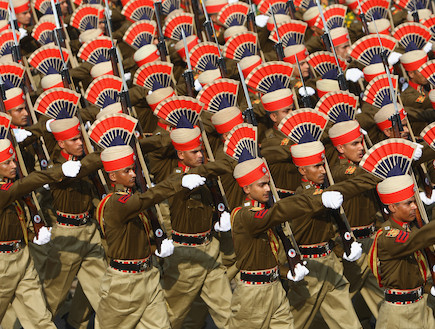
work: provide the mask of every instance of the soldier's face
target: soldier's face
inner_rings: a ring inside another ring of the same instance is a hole
[[[59,145],[63,151],[69,154],[70,155],[78,157],[82,155],[83,153],[83,144],[81,136],[81,134],[79,134],[75,136],[75,137],[68,140],[62,141],[58,141]]]
[[[31,16],[30,9],[20,13],[16,13],[16,16],[18,23],[25,25],[29,25],[31,20]]]
[[[417,70],[415,71],[408,72],[409,77],[413,82],[418,84],[421,85],[425,85],[429,83],[427,79],[419,72]]]
[[[15,156],[12,156],[12,157],[5,161],[1,163],[0,164],[0,176],[10,179],[14,179],[16,176],[16,170],[17,166],[15,162]]]
[[[250,185],[243,187],[243,189],[248,198],[257,201],[261,203],[266,203],[269,199],[270,186],[269,185],[270,180],[269,176],[264,175],[264,176]]]
[[[116,184],[119,184],[129,188],[132,188],[135,184],[136,173],[135,172],[135,166],[133,163],[132,165],[117,171],[111,172],[110,171],[109,176],[110,180]]]
[[[291,111],[291,107],[287,107],[287,108],[282,109],[270,113],[270,117],[274,124],[274,125],[278,126],[282,119]]]
[[[24,103],[17,107],[7,111],[12,118],[12,124],[19,127],[26,126],[27,124],[28,118],[29,116]]]
[[[178,151],[177,153],[179,158],[183,164],[189,167],[194,168],[200,166],[203,162],[203,157],[202,148],[203,147],[199,146],[195,148],[195,149],[187,151]]]
[[[64,0],[60,2],[60,6],[62,15],[67,15],[68,13],[68,2],[65,0]]]
[[[309,67],[310,69],[308,62],[305,60],[300,62],[300,67],[303,78],[308,78],[309,76]],[[296,70],[294,74],[300,77],[299,70]]]
[[[350,54],[349,56],[348,51],[350,49],[350,45],[349,42],[346,42],[346,43],[336,46],[335,48],[337,56],[339,56],[346,60],[350,58]]]
[[[411,222],[415,219],[417,206],[415,201],[415,197],[414,196],[412,197],[399,203],[389,205],[389,208],[391,212],[393,218],[399,221],[406,222]]]
[[[338,145],[337,148],[338,152],[342,155],[347,159],[355,163],[359,163],[361,160],[364,154],[363,141],[363,137],[361,136],[349,143],[347,143],[343,145]]]
[[[303,167],[299,167],[299,170],[302,176],[306,179],[313,182],[313,183],[318,184],[320,185],[324,183],[326,173],[324,165],[324,162],[320,162],[320,163],[313,165]]]

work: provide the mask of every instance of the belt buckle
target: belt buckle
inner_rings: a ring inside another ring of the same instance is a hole
[[[88,219],[87,215],[86,217],[82,218],[80,221],[81,224],[86,224],[88,220]]]
[[[329,243],[327,243],[324,245],[325,251],[327,254],[330,250]]]
[[[146,261],[140,261],[142,262],[138,263],[139,267],[140,272],[141,271],[145,271],[148,267],[148,262]]]
[[[270,274],[269,281],[269,282],[273,282],[277,280],[279,276],[279,275],[278,271],[274,271]]]
[[[423,288],[421,287],[417,290],[416,294],[417,292],[417,298],[420,298],[423,294]]]
[[[21,249],[20,248],[20,243],[19,241],[15,243],[14,242],[12,246],[13,250],[14,251]]]
[[[203,243],[206,244],[209,242],[210,238],[209,239],[209,234],[206,234],[203,239]]]

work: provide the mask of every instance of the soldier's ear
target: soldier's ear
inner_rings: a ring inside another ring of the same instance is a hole
[[[109,172],[108,175],[110,180],[114,182],[116,181],[116,172]]]
[[[184,152],[182,151],[178,151],[177,149],[177,155],[180,160],[184,160],[185,156],[184,158]]]
[[[397,204],[391,204],[387,206],[390,213],[393,214],[396,212],[397,208]]]
[[[341,145],[337,145],[336,148],[339,153],[342,154],[344,153],[344,149],[343,145],[339,144]]]
[[[303,176],[305,176],[306,172],[305,167],[298,167],[298,169],[299,173]]]
[[[60,148],[63,149],[64,149],[65,145],[64,141],[63,140],[59,140],[57,141]]]
[[[244,193],[247,194],[251,193],[250,192],[250,185],[246,186],[245,186],[242,188]]]

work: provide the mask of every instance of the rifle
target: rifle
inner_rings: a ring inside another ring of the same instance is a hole
[[[362,9],[360,0],[356,0],[358,1],[358,10],[360,19],[362,23],[363,28],[363,32],[367,35],[371,34],[369,33],[367,20],[365,16],[365,14]]]
[[[116,48],[112,36],[112,27],[110,14],[108,2],[109,1],[105,0],[105,4],[104,13],[106,20],[106,32],[111,41],[111,45],[112,45],[109,51],[111,64],[114,75],[119,77],[119,72],[117,63],[119,62],[119,59],[117,55]]]
[[[332,52],[334,56],[336,63],[338,72],[337,79],[341,90],[348,90],[348,86],[345,78],[344,73],[340,65],[336,52],[330,33],[327,23],[323,14],[323,11],[321,6],[319,0],[316,0],[317,6],[319,10],[320,14],[324,27],[325,32],[322,38],[325,37],[323,41],[327,40],[325,44],[328,49],[328,45],[329,45],[329,49],[328,50]]]
[[[191,0],[192,12],[193,10],[195,26],[197,37],[201,40],[205,40],[206,38],[205,33],[204,35],[202,29],[202,25],[200,22],[200,12],[198,0]]]
[[[290,19],[295,19],[296,7],[295,9],[294,1],[292,0],[287,0],[286,4],[288,11],[288,15],[292,18]]]
[[[160,1],[156,1],[155,3],[154,1],[154,6],[158,31],[158,42],[157,47],[159,51],[161,61],[167,61],[168,52],[166,46],[163,33],[162,31],[161,22],[162,2]]]
[[[244,112],[243,110],[243,115],[245,119],[246,122],[251,124],[255,126],[259,126],[258,125],[253,109],[248,90],[246,85],[244,76],[241,68],[239,64],[237,62],[237,66],[240,78],[244,92],[247,103],[247,108]]]
[[[135,154],[136,183],[142,193],[146,192],[150,186],[152,186],[151,180],[148,169],[146,165],[145,160],[136,135],[134,135],[134,139],[132,139],[131,144]],[[161,250],[161,245],[163,241],[167,236],[159,220],[151,209],[149,207],[145,212],[150,222],[154,235],[157,249],[160,253]],[[127,86],[124,75],[124,70],[121,62],[119,64],[119,69],[122,81],[122,88],[119,94],[121,102],[123,113],[131,116],[132,112],[132,108]],[[155,207],[157,214],[162,222],[163,218],[159,207],[156,203]],[[142,129],[138,121],[137,127],[140,131],[141,136],[143,136]],[[117,48],[116,51],[118,53]]]
[[[295,58],[297,66],[302,84],[305,94],[306,95],[302,96],[302,101],[305,108],[313,108],[310,97],[307,92],[307,91],[302,73],[299,61],[297,55],[298,54],[295,54]]]
[[[272,16],[274,24],[274,26],[277,37],[278,42],[274,45],[275,50],[279,61],[283,61],[284,57],[285,57],[284,52],[282,41],[279,34],[278,28],[275,17],[275,15],[272,11]]]
[[[188,49],[185,33],[183,29],[181,30],[184,46],[186,56],[187,68],[182,74],[182,75],[185,80],[187,91],[187,95],[193,98],[195,98],[195,94],[194,81],[193,72],[190,60],[190,55]]]
[[[205,28],[208,41],[213,42],[215,42],[216,45],[219,53],[218,64],[222,78],[226,78],[227,77],[227,73],[226,64],[220,48],[220,46],[218,42],[215,29],[213,23],[210,19],[206,9],[205,2],[206,1],[202,1],[202,5],[204,13],[206,19],[204,23]]]
[[[249,10],[247,14],[247,26],[248,30],[252,32],[257,33],[257,30],[255,20],[255,13],[252,2],[253,1],[249,0]]]

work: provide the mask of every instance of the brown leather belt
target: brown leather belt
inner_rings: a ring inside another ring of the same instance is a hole
[[[403,305],[415,303],[423,298],[424,291],[423,287],[421,287],[411,290],[407,290],[385,289],[385,292],[384,290],[385,299],[387,302],[399,305]]]
[[[112,259],[110,262],[110,267],[121,272],[128,273],[137,273],[147,271],[152,267],[151,259],[150,255],[148,258],[137,260],[124,260]]]
[[[89,221],[89,212],[82,213],[78,214],[73,214],[65,213],[58,211],[56,211],[57,219],[57,223],[64,226],[79,226],[87,224]]]
[[[271,283],[276,281],[279,277],[279,272],[277,267],[275,267],[275,268],[267,270],[253,271],[243,271],[243,269],[240,273],[240,278],[244,283],[256,285],[261,284]]]
[[[356,227],[352,227],[351,229],[356,239],[360,239],[369,238],[375,231],[375,226],[372,222],[372,224],[365,226]]]
[[[10,241],[1,241],[0,244],[0,253],[13,253],[18,251],[22,249],[23,245],[21,240],[12,240]]]
[[[326,242],[322,243],[313,245],[300,245],[299,247],[303,258],[317,258],[324,257],[330,254],[332,249],[332,246],[330,246],[330,243]]]
[[[172,237],[173,241],[179,244],[187,246],[191,246],[208,244],[211,240],[211,230],[202,233],[194,234],[186,234],[177,232],[173,230],[172,231]]]

